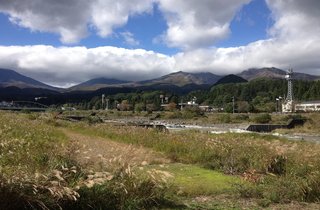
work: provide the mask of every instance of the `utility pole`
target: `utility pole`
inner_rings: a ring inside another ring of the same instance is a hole
[[[102,103],[102,107],[101,107],[103,111],[105,103],[105,94],[102,94],[102,99],[101,97]]]
[[[106,101],[106,110],[109,110],[109,98],[107,98]]]
[[[282,99],[284,99],[280,96],[278,97],[279,101],[279,113],[282,113]]]
[[[233,111],[233,115],[235,112],[235,97],[233,95],[232,99]]]
[[[161,102],[162,105],[164,102],[164,95],[161,94],[160,96]]]

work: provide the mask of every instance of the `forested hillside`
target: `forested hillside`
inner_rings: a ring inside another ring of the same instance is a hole
[[[218,107],[222,107],[229,108],[231,104],[233,95],[234,96],[238,106],[240,112],[251,111],[273,111],[275,108],[275,102],[276,98],[282,97],[284,100],[287,89],[287,84],[286,80],[276,79],[267,79],[259,79],[253,80],[247,83],[241,83],[236,84],[234,83],[217,85],[212,87],[210,91],[198,91],[189,94],[196,96],[198,99],[198,103],[211,104]],[[320,81],[311,81],[295,80],[293,83],[294,95],[294,99],[298,101],[315,100],[320,100]]]
[[[237,112],[271,112],[276,110],[276,98],[281,97],[283,100],[287,91],[287,84],[286,80],[280,79],[257,79],[244,83],[233,83],[216,85],[211,87],[211,89],[194,91],[186,95],[181,95],[175,94],[169,91],[139,91],[128,93],[120,93],[107,96],[109,105],[109,108],[116,108],[116,104],[120,104],[120,110],[146,110],[153,111],[160,110],[162,99],[164,103],[171,103],[176,105],[182,101],[187,102],[196,96],[196,102],[201,105],[210,105],[217,108],[223,108],[227,112],[232,110],[232,98],[234,96]],[[320,100],[320,81],[308,81],[296,80],[293,82],[294,86],[294,97],[296,101]],[[97,95],[90,100],[85,100],[75,105],[81,109],[101,109],[101,95]],[[162,94],[163,99],[159,98]]]

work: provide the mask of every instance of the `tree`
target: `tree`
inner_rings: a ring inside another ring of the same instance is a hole
[[[177,106],[177,104],[173,102],[172,102],[168,104],[166,108],[168,111],[172,111],[176,110]]]
[[[129,111],[130,109],[130,105],[128,101],[129,100],[122,100],[121,104],[119,105],[119,109],[122,111]]]
[[[140,112],[145,110],[146,108],[144,103],[137,103],[136,105],[135,103],[134,109],[135,111]]]
[[[250,111],[250,106],[248,102],[246,101],[238,101],[237,104],[237,109],[239,113],[246,113]]]

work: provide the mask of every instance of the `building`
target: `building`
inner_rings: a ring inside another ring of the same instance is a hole
[[[298,103],[295,104],[295,111],[298,112],[309,112],[320,111],[320,100],[316,101],[309,101]]]

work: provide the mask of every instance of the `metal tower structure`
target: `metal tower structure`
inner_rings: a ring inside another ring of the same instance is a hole
[[[289,101],[293,101],[293,91],[292,80],[293,70],[291,69],[289,69],[285,77],[288,82],[288,88],[286,100]]]
[[[288,70],[286,75],[285,77],[288,82],[288,88],[287,95],[283,104],[282,109],[283,107],[283,112],[293,112],[293,86],[292,82],[293,78],[293,72],[292,68]]]

